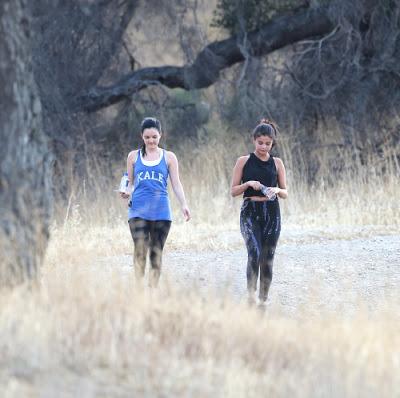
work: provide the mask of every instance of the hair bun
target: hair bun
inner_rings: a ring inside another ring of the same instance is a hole
[[[269,124],[274,125],[274,123],[270,120],[266,118],[262,118],[259,123],[260,124]]]
[[[265,124],[271,126],[273,129],[276,137],[278,134],[278,128],[276,124],[276,123],[271,120],[267,118],[263,118],[259,121],[258,125],[262,125]]]

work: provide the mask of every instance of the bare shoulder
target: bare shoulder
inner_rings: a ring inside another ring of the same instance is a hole
[[[236,166],[243,167],[247,161],[249,159],[250,155],[243,155],[245,156],[241,156],[237,159]]]
[[[275,164],[278,169],[280,169],[284,168],[284,166],[283,162],[280,158],[276,157],[273,157]]]
[[[139,150],[137,149],[135,150],[133,150],[129,153],[127,159],[133,162],[135,162],[136,161]]]
[[[128,157],[136,156],[139,150],[138,149],[134,149],[136,150],[131,150],[133,151],[129,152]]]
[[[176,160],[176,156],[174,152],[172,151],[165,150],[166,155],[169,157],[175,158]]]
[[[174,152],[165,150],[165,154],[167,163],[169,166],[171,163],[172,162],[177,163],[177,158]]]

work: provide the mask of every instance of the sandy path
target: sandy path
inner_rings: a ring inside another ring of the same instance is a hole
[[[384,235],[348,240],[334,240],[320,237],[316,243],[314,238],[309,244],[292,236],[278,246],[275,259],[274,275],[270,293],[270,305],[278,307],[285,312],[292,313],[300,307],[312,312],[317,312],[322,309],[329,309],[350,314],[364,302],[370,310],[379,309],[387,299],[398,304],[400,296],[397,289],[400,284],[400,235]],[[203,295],[211,292],[226,294],[236,300],[243,300],[246,296],[246,267],[247,255],[239,234],[233,237],[235,250],[203,250],[199,251],[187,250],[167,250],[164,255],[163,271],[160,286],[167,283],[184,287],[197,287]],[[131,256],[126,255],[113,258],[112,267],[118,266],[127,274],[133,273]],[[105,262],[111,266],[109,259]]]

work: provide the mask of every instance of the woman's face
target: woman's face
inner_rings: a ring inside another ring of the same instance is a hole
[[[142,134],[142,138],[147,149],[150,149],[158,147],[158,146],[161,136],[160,132],[155,128],[146,128],[148,129],[144,129]]]
[[[256,137],[253,141],[255,146],[255,150],[258,154],[263,155],[265,155],[271,151],[273,143],[273,139],[271,137],[262,135],[258,137]]]

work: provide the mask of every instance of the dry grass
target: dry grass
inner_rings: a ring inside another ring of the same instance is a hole
[[[94,266],[95,258],[131,253],[131,242],[125,219],[125,207],[111,190],[119,182],[117,176],[114,181],[98,179],[98,201],[85,200],[84,190],[75,189],[67,211],[63,208],[53,228],[40,288],[25,286],[0,294],[0,384],[3,397],[38,396],[130,397],[135,396],[163,397],[184,396],[207,397],[297,396],[302,397],[399,397],[400,341],[396,303],[387,303],[386,310],[373,314],[361,308],[353,319],[327,311],[311,317],[306,309],[292,318],[273,307],[266,315],[225,298],[200,295],[193,291],[180,291],[164,282],[158,291],[141,290],[136,287],[131,275]],[[289,175],[290,199],[283,205],[284,219],[288,225],[342,229],[343,223],[361,228],[371,224],[388,231],[398,226],[396,197],[400,197],[396,180],[399,174],[398,165],[387,155],[385,179],[376,167],[376,173],[364,172],[364,168],[348,168],[334,189],[324,184],[323,178],[313,187],[305,187],[286,152],[285,159]],[[227,232],[236,231],[240,201],[228,197],[230,174],[236,157],[246,151],[245,143],[235,142],[235,154],[228,151],[220,141],[200,150],[194,156],[180,154],[182,177],[193,214],[193,221],[187,225],[182,222],[174,201],[175,224],[168,243],[168,250],[230,247]]]
[[[373,316],[360,312],[357,319],[348,319],[328,313],[311,319],[305,314],[299,314],[294,318],[288,318],[275,311],[265,315],[241,305],[216,297],[201,298],[194,292],[177,291],[165,285],[157,292],[136,290],[130,277],[115,273],[105,273],[101,270],[63,264],[45,269],[41,289],[30,291],[23,287],[11,293],[0,295],[0,327],[2,331],[0,377],[4,396],[20,396],[28,392],[35,396],[78,396],[92,397],[105,396],[196,396],[201,397],[222,396],[233,397],[272,396],[283,397],[394,396],[399,383],[400,365],[398,322],[391,313],[393,308]]]
[[[280,150],[287,170],[289,199],[281,201],[284,228],[304,228],[317,230],[317,234],[335,238],[346,238],[374,233],[397,233],[400,221],[398,201],[400,196],[398,152],[396,148],[385,148],[380,157],[365,155],[363,162],[351,152],[339,151],[329,155],[321,151],[319,163],[326,166],[317,174],[313,184],[308,183],[302,172],[306,167],[306,154],[294,157],[292,145],[283,138],[280,144]],[[214,141],[180,148],[177,152],[180,162],[181,177],[192,214],[192,220],[188,226],[184,223],[175,197],[171,193],[174,218],[173,228],[168,243],[172,247],[225,248],[229,246],[230,232],[237,232],[241,199],[230,197],[230,182],[232,170],[237,157],[252,150],[251,143],[237,135],[230,136],[222,130]],[[53,236],[59,237],[62,242],[68,241],[72,230],[78,230],[90,240],[105,242],[97,248],[102,251],[127,250],[130,246],[130,239],[127,233],[126,216],[126,205],[113,190],[118,185],[123,166],[115,167],[112,180],[106,166],[93,162],[89,168],[91,175],[91,187],[88,193],[85,181],[78,180],[71,183],[75,186],[66,210],[63,206],[57,209],[58,219],[53,228]],[[327,165],[347,165],[334,178]],[[88,241],[78,242],[84,252]],[[332,156],[336,162],[331,162]]]

